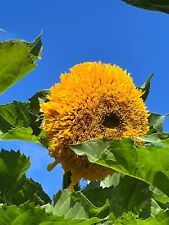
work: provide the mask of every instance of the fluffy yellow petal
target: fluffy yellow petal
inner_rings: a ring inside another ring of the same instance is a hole
[[[104,136],[110,138],[137,137],[145,134],[149,131],[148,122],[148,113],[141,97],[143,93],[134,84],[132,79],[129,74],[116,65],[98,63],[94,62],[89,62],[77,65],[70,69],[70,72],[66,74],[62,74],[60,83],[53,86],[48,97],[49,101],[41,104],[41,109],[44,115],[44,120],[43,127],[46,132],[50,148],[50,154],[57,159],[57,162],[61,163],[63,168],[67,171],[71,171],[72,175],[72,182],[75,184],[79,179],[83,178],[91,180],[100,180],[113,172],[111,170],[97,165],[92,164],[83,156],[78,156],[67,146],[70,144],[80,143],[91,139],[103,137]]]

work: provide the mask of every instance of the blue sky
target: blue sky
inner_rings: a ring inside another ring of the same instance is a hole
[[[169,38],[169,15],[135,8],[128,5],[119,0],[53,0],[47,1],[34,0],[25,1],[17,0],[13,1],[7,0],[1,3],[0,24],[0,28],[6,30],[6,33],[0,32],[0,40],[8,38],[17,38],[31,41],[43,30],[42,42],[43,40],[43,51],[42,60],[38,62],[38,67],[31,73],[3,94],[0,98],[0,104],[8,103],[14,100],[25,101],[39,90],[49,88],[55,83],[59,81],[59,74],[66,71],[75,64],[87,61],[101,61],[107,63],[117,64],[131,73],[135,83],[139,86],[146,80],[147,76],[153,72],[154,76],[150,95],[146,103],[149,110],[163,114],[169,112],[169,106],[168,102],[169,96],[169,46],[168,42]],[[57,191],[61,186],[61,169],[59,166],[51,172],[46,171],[47,164],[52,161],[46,150],[34,144],[21,142],[4,142],[0,142],[0,147],[11,149],[20,150],[31,157],[32,165],[27,175],[41,183],[47,193],[51,195]],[[169,122],[167,120],[165,125],[166,131],[169,127]]]

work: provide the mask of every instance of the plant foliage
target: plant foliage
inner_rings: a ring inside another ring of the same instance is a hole
[[[24,41],[18,40],[12,40],[8,41],[0,42],[0,93],[4,92],[7,89],[12,85],[22,78],[29,72],[33,70],[36,66],[35,60],[40,59],[40,57],[42,46],[42,45],[40,37],[41,36],[37,37],[33,43],[28,43]]]
[[[85,187],[81,187],[78,183],[74,188],[67,185],[64,181],[63,189],[57,192],[52,199],[46,194],[41,185],[32,179],[27,177],[26,174],[30,166],[30,160],[23,154],[19,151],[7,151],[1,148],[0,155],[0,225],[75,225],[114,225],[169,225],[169,133],[163,133],[163,123],[168,114],[164,115],[150,112],[149,121],[150,132],[145,136],[134,139],[112,139],[102,138],[68,146],[79,157],[87,157],[90,162],[108,168],[112,169],[112,176],[108,176],[102,181],[92,181]],[[40,103],[48,101],[47,96],[50,90],[43,90],[36,93],[26,102],[22,102],[14,101],[8,104],[0,105],[0,140],[19,140],[32,142],[48,148],[47,142],[44,131],[42,129],[42,114],[40,111]],[[36,61],[40,59],[42,47],[41,35],[32,43],[19,40],[11,40],[0,43],[0,93],[2,93],[36,67]],[[169,12],[169,5],[168,1],[164,1],[123,0],[129,4],[148,9]],[[144,84],[140,88],[143,92],[142,99],[145,101],[149,93],[151,84],[152,75],[150,75]],[[70,172],[63,174],[63,179],[70,181]]]

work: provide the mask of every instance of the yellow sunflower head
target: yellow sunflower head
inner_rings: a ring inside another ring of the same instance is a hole
[[[64,170],[72,172],[72,181],[74,184],[82,178],[93,180],[100,180],[112,173],[112,170],[96,165],[90,163],[85,156],[78,156],[67,146],[70,144],[74,144],[105,136],[111,138],[134,137],[145,135],[148,131],[148,113],[141,97],[143,93],[142,91],[136,88],[129,74],[116,65],[105,64],[93,62],[89,62],[77,65],[70,69],[69,73],[61,75],[61,81],[50,89],[50,93],[48,97],[49,102],[41,104],[41,109],[44,115],[44,120],[43,127],[46,133],[50,149],[50,154],[56,158],[57,163],[61,163]]]

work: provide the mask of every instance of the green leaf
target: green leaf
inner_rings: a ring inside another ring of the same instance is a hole
[[[40,114],[40,103],[42,102],[46,102],[48,101],[47,96],[49,94],[49,90],[47,89],[43,89],[45,90],[42,90],[33,95],[29,100],[30,104],[30,109],[33,114],[38,115]]]
[[[168,209],[167,211],[162,210],[156,215],[145,220],[135,218],[137,217],[131,213],[124,214],[113,223],[109,221],[101,220],[97,218],[85,219],[76,219],[70,218],[64,219],[66,218],[58,216],[50,213],[46,213],[45,210],[39,207],[35,207],[34,205],[29,204],[25,204],[18,207],[14,206],[7,206],[5,205],[0,208],[0,224],[3,225],[58,225],[92,225],[96,224],[101,225],[101,224],[106,225],[112,225],[110,224],[119,225],[168,225],[169,223],[169,213]]]
[[[0,208],[0,224],[3,225],[52,225],[93,225],[101,220],[97,219],[99,218],[85,219],[66,219],[62,217],[57,216],[50,213],[46,213],[45,210],[39,207],[34,207],[34,205],[30,205],[26,204],[24,205],[19,207],[13,206],[2,206],[2,208]]]
[[[30,122],[29,107],[28,103],[24,103],[15,101],[12,103],[4,105],[0,105],[0,130],[5,133],[6,132],[12,128],[18,127],[19,128],[24,127],[28,127],[30,126]]]
[[[41,45],[40,37],[38,37],[35,41],[35,42],[30,44],[20,40],[13,40],[2,42],[0,42],[0,93],[4,92],[7,89],[15,83],[22,78],[28,73],[33,70],[36,66],[35,60],[39,58],[41,51],[42,46]]]
[[[44,146],[43,142],[43,138],[33,135],[33,131],[32,128],[28,127],[30,128],[26,128],[22,127],[24,128],[14,128],[5,133],[0,133],[0,140],[20,140],[30,142],[36,143],[37,144],[42,145]]]
[[[50,199],[39,184],[32,180],[25,177],[25,173],[28,169],[30,165],[30,162],[28,158],[24,155],[19,152],[10,151],[10,152],[3,150],[0,153],[0,180],[3,182],[0,182],[0,203],[14,204],[18,205],[25,202],[26,201],[34,202],[36,204],[44,204],[50,202]]]
[[[32,202],[36,205],[43,205],[47,203],[51,202],[51,200],[48,195],[44,192],[41,185],[37,182],[36,182],[32,179],[25,178],[24,183],[21,189],[16,193],[15,193],[11,196],[12,200],[12,202],[16,204],[17,205],[27,202],[27,201]]]
[[[0,140],[20,140],[32,142],[42,145],[47,148],[48,148],[48,144],[46,138],[45,133],[42,129],[42,114],[40,111],[40,102],[48,101],[47,100],[47,95],[49,91],[47,90],[43,90],[38,92],[28,100],[30,101],[25,103],[15,101],[9,104],[4,105],[0,105]]]
[[[45,135],[41,128],[42,118],[37,117],[41,114],[35,114],[36,103],[33,109],[33,104],[36,102],[34,97],[32,101],[29,103],[24,103],[15,101],[12,103],[4,105],[0,105],[0,140],[19,140],[31,142],[39,144],[45,146],[43,147],[47,147],[47,143],[45,139]]]
[[[83,191],[84,195],[95,205],[97,206],[101,206],[105,204],[106,200],[109,200],[110,207],[109,210],[115,217],[117,217],[121,216],[124,212],[128,212],[132,211],[135,214],[139,215],[142,210],[144,210],[144,207],[147,201],[149,202],[151,197],[149,189],[149,186],[145,183],[134,178],[126,176],[124,176],[120,181],[118,185],[114,187],[112,186],[108,188],[102,188],[88,189],[88,188]]]
[[[150,90],[150,83],[153,76],[153,74],[151,74],[147,79],[144,84],[140,87],[138,88],[141,89],[143,91],[143,95],[141,97],[143,100],[144,102],[146,100],[149,94]]]
[[[91,163],[95,163],[112,169],[113,170],[141,180],[156,187],[169,196],[169,148],[156,145],[138,146],[134,145],[134,141],[128,139],[120,140],[114,140],[109,141],[104,139],[97,139],[99,140],[88,141],[84,143],[75,145],[70,145],[70,148],[78,155],[86,155],[88,159]]]
[[[41,34],[32,42],[34,43],[26,43],[29,49],[29,51],[32,56],[33,60],[36,60],[41,59],[42,46],[41,35],[43,34]]]
[[[107,187],[111,187],[111,186],[115,187],[119,184],[120,180],[123,176],[122,174],[117,173],[113,173],[113,175],[111,175],[107,176],[104,180],[100,182],[100,186],[104,188]]]
[[[168,0],[122,0],[125,2],[131,5],[141,8],[151,10],[159,11],[167,13],[169,13],[169,4]]]
[[[163,194],[152,193],[154,194],[152,195],[154,199],[158,202],[163,203],[161,204],[165,204],[169,203],[169,197]]]
[[[150,113],[149,120],[150,129],[150,133],[158,132],[159,133],[163,132],[163,124],[164,120],[168,114],[164,115],[162,115],[154,113]]]
[[[162,146],[164,146],[169,147],[169,134],[167,133],[155,133],[145,136],[139,137],[138,139],[144,142],[156,144]]]
[[[1,199],[6,200],[11,195],[19,190],[20,188],[18,184],[22,184],[25,172],[26,172],[30,165],[29,159],[25,157],[25,155],[19,153],[21,152],[16,152],[12,151],[10,152],[3,150],[0,153],[0,180],[4,182],[0,182],[0,193]]]
[[[96,217],[103,218],[104,214],[104,213],[108,208],[108,206],[106,202],[100,207],[97,207],[92,204],[86,197],[85,195],[84,195],[80,192],[76,192],[72,193],[66,189],[65,190],[58,192],[56,196],[55,195],[55,200],[56,202],[54,206],[49,205],[49,204],[45,207],[47,212],[51,212],[56,215],[60,216],[64,216],[66,218],[89,218]]]
[[[144,210],[144,206],[148,200],[149,203],[151,197],[150,194],[148,185],[145,183],[131,178],[127,176],[125,176],[121,181],[118,186],[116,186],[112,192],[110,200],[110,211],[113,212],[116,217],[117,217],[121,216],[124,212],[128,212],[132,211],[134,214],[139,215],[142,210]]]
[[[136,219],[135,216],[130,213],[126,214],[125,214],[121,217],[115,221],[114,225],[168,225],[169,223],[169,211],[163,211],[163,210],[159,212],[156,216],[148,218],[149,219],[144,220],[140,219]]]
[[[30,124],[33,130],[33,133],[38,136],[42,131],[41,126],[43,117],[41,112],[40,111],[40,104],[41,102],[45,102],[49,100],[47,100],[47,95],[49,94],[49,90],[43,90],[38,92],[29,99],[30,107],[30,113],[31,117]]]
[[[112,192],[114,188],[115,187],[103,188],[101,187],[89,188],[88,187],[84,189],[82,193],[83,193],[92,204],[98,207],[102,207],[106,202],[108,200],[111,198]]]
[[[156,188],[152,188],[151,186],[152,191],[151,189],[152,193],[152,200],[153,200],[155,201],[157,206],[156,209],[158,206],[158,211],[160,207],[161,210],[162,209],[168,209],[169,207],[169,197],[167,196],[162,192]]]
[[[156,216],[162,209],[158,203],[157,201],[152,198],[151,197],[150,206],[150,212],[151,216]],[[145,206],[145,212],[144,212],[147,216],[146,208]],[[145,218],[147,218],[146,216]]]

